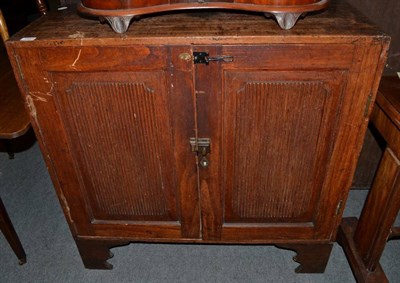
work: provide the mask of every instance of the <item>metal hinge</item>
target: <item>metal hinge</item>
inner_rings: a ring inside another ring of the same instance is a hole
[[[21,78],[21,80],[25,81],[24,74],[22,71],[22,69],[20,63],[20,59],[18,55],[14,55],[16,63],[17,63],[18,72]]]
[[[211,139],[209,138],[190,138],[191,151],[196,153],[199,157],[201,157],[200,161],[200,165],[204,168],[207,168],[209,165],[209,161],[206,157],[211,151],[211,146],[210,148],[211,143]]]
[[[340,215],[339,214],[342,208],[343,202],[343,200],[340,200],[337,206],[336,211],[336,215]]]
[[[370,106],[372,101],[372,94],[370,94],[367,99],[367,101],[364,112],[364,117],[367,118],[369,113]]]
[[[194,64],[204,64],[208,65],[210,61],[232,62],[233,62],[233,57],[231,56],[223,56],[209,57],[209,53],[207,52],[193,52]]]

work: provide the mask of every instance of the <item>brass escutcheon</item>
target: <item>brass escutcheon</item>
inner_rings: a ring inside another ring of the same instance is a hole
[[[192,60],[192,58],[191,54],[187,53],[181,53],[179,56],[179,57],[181,60],[190,61]]]

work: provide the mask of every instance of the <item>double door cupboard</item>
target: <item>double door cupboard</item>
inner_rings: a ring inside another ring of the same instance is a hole
[[[124,35],[119,35],[94,21],[82,18],[70,11],[51,13],[14,36],[6,45],[34,128],[61,204],[85,266],[89,268],[107,269],[113,267],[106,261],[110,256],[109,248],[134,242],[157,242],[271,244],[297,252],[298,272],[324,272],[340,221],[385,60],[390,39],[362,20],[346,3],[338,2],[328,11],[300,21],[293,31],[282,31],[260,15],[218,12],[169,14],[142,19]]]

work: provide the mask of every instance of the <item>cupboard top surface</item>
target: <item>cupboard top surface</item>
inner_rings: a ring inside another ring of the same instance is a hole
[[[293,30],[281,30],[274,21],[268,20],[260,13],[208,11],[178,12],[145,16],[138,21],[134,21],[128,32],[122,35],[116,34],[105,24],[101,25],[98,21],[91,19],[84,19],[73,10],[50,13],[48,16],[44,17],[33,23],[12,37],[8,43],[16,47],[33,46],[86,45],[92,44],[111,45],[146,44],[253,44],[278,43],[325,43],[352,42],[355,38],[366,37],[372,37],[387,38],[373,25],[368,23],[366,19],[346,2],[342,0],[332,1],[328,10],[310,15],[299,21]],[[25,37],[36,37],[34,41],[20,41]]]

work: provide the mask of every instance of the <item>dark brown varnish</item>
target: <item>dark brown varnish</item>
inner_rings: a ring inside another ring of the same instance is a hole
[[[323,272],[338,228],[385,60],[389,39],[367,23],[345,4],[340,2],[332,10],[300,21],[294,31],[283,31],[262,16],[239,13],[181,13],[145,18],[138,22],[125,35],[118,35],[107,27],[69,12],[50,13],[12,38],[7,47],[51,176],[86,268],[108,268],[109,248],[130,242],[248,243],[275,244],[298,252],[299,272]],[[208,169],[198,166],[199,158],[191,150],[189,139],[194,138],[211,138],[211,149]],[[233,62],[212,62],[208,65],[193,63],[193,52],[207,51],[211,56],[233,56]],[[19,41],[25,36],[37,36],[36,40],[29,42]]]

